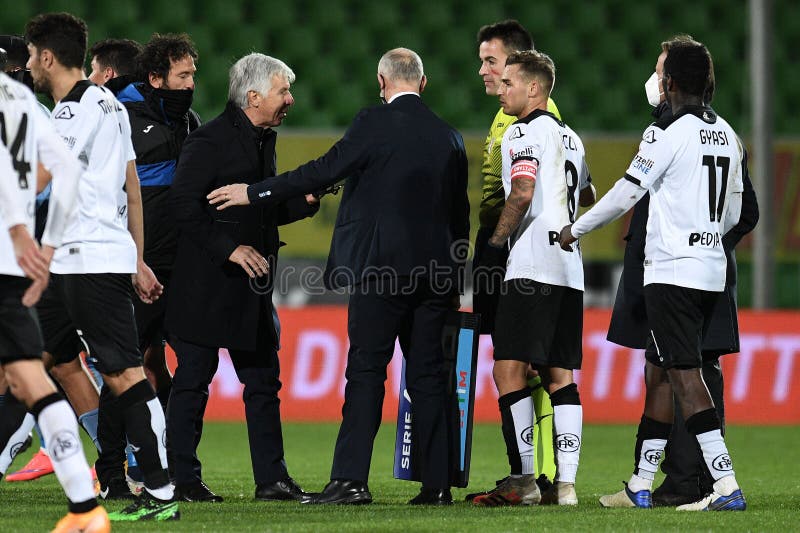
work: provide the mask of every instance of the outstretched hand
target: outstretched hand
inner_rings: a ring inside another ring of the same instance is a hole
[[[229,207],[249,205],[250,203],[247,192],[248,184],[230,184],[216,189],[207,195],[210,205],[217,205],[217,210],[223,210]]]
[[[572,252],[573,250],[571,244],[577,241],[577,238],[573,236],[571,230],[572,224],[566,226],[561,230],[559,238],[559,243],[562,249],[566,251]]]

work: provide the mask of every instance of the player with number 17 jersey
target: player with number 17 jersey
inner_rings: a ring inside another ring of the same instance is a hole
[[[745,154],[740,139],[728,123],[707,107],[687,107],[684,112],[653,124],[645,131],[638,151],[625,174],[626,179],[650,191],[650,202],[644,265],[644,285],[659,283],[716,292],[724,291],[727,262],[722,243],[724,217],[731,194],[743,192],[742,161]]]
[[[518,228],[509,239],[511,248],[505,280],[524,278],[547,284],[563,286],[584,291],[584,279],[581,252],[577,244],[571,253],[560,248],[558,239],[559,231],[563,226],[574,222],[578,208],[580,191],[589,186],[591,179],[586,162],[583,143],[574,131],[548,111],[536,110],[519,120],[506,130],[502,142],[503,184],[507,198],[510,193],[512,180],[518,177],[534,177],[535,185],[533,199]]]

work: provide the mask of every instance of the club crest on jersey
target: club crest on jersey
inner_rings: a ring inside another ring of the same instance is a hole
[[[56,114],[55,119],[68,120],[72,119],[75,116],[71,110],[69,106],[65,106]]]
[[[512,140],[523,137],[525,135],[522,131],[521,126],[516,126],[509,137],[509,140]]]
[[[643,141],[647,142],[648,143],[653,143],[657,140],[655,138],[654,131],[652,130],[647,130],[643,137]]]

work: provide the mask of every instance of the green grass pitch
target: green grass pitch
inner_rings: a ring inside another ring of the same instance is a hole
[[[375,502],[368,506],[305,506],[292,502],[254,502],[254,492],[245,425],[238,423],[207,423],[200,451],[204,466],[204,477],[211,488],[226,499],[222,504],[181,504],[182,518],[179,522],[115,524],[114,531],[214,531],[385,531],[390,532],[435,531],[439,532],[568,531],[785,531],[796,530],[800,498],[800,427],[728,427],[728,442],[738,479],[746,495],[749,509],[743,513],[679,513],[671,509],[631,510],[601,509],[597,497],[620,489],[631,473],[635,427],[586,425],[577,488],[580,504],[575,508],[534,507],[479,509],[460,501],[448,508],[412,508],[405,503],[418,492],[418,484],[398,481],[392,478],[394,426],[384,424],[376,441],[369,484]],[[65,498],[53,475],[31,482],[0,484],[0,532],[48,531],[65,511]],[[308,491],[319,491],[328,480],[337,424],[284,424],[284,437],[290,474]],[[454,499],[462,500],[465,493],[491,486],[508,472],[499,428],[492,425],[475,425],[470,488],[454,490]],[[33,451],[29,451],[15,460],[12,471],[25,464]],[[108,510],[116,510],[123,505],[110,501]]]

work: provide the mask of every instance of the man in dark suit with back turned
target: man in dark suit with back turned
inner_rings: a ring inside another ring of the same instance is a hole
[[[178,361],[169,402],[169,439],[172,450],[177,498],[189,501],[222,501],[203,483],[196,451],[202,431],[202,420],[208,397],[208,387],[218,367],[218,348],[227,347],[239,380],[245,385],[243,393],[257,500],[299,499],[303,492],[288,475],[284,455],[279,406],[279,325],[272,301],[272,277],[280,244],[277,226],[314,214],[319,201],[292,194],[284,202],[264,208],[238,208],[221,213],[209,207],[204,197],[217,186],[244,181],[254,183],[276,172],[274,127],[280,125],[294,99],[289,89],[296,76],[282,61],[255,52],[238,60],[230,70],[229,101],[223,113],[191,134],[185,142],[171,191],[174,218],[179,231],[176,258],[171,279],[173,296],[167,304],[166,326]]]
[[[349,350],[343,417],[334,454],[331,481],[321,493],[302,500],[308,503],[370,503],[372,499],[367,483],[374,439],[380,423],[387,367],[398,336],[406,359],[406,379],[411,398],[415,445],[424,450],[421,454],[422,491],[409,504],[450,504],[453,500],[449,489],[445,383],[441,335],[446,312],[455,304],[462,285],[465,254],[460,253],[468,240],[467,162],[462,137],[427,108],[419,96],[426,84],[421,58],[411,50],[400,48],[388,51],[379,61],[377,77],[385,105],[362,109],[344,135],[324,156],[295,170],[250,186],[239,184],[219,188],[208,196],[221,210],[233,205],[267,205],[297,195],[322,189],[347,177],[324,279],[328,288],[352,286],[348,315]]]

